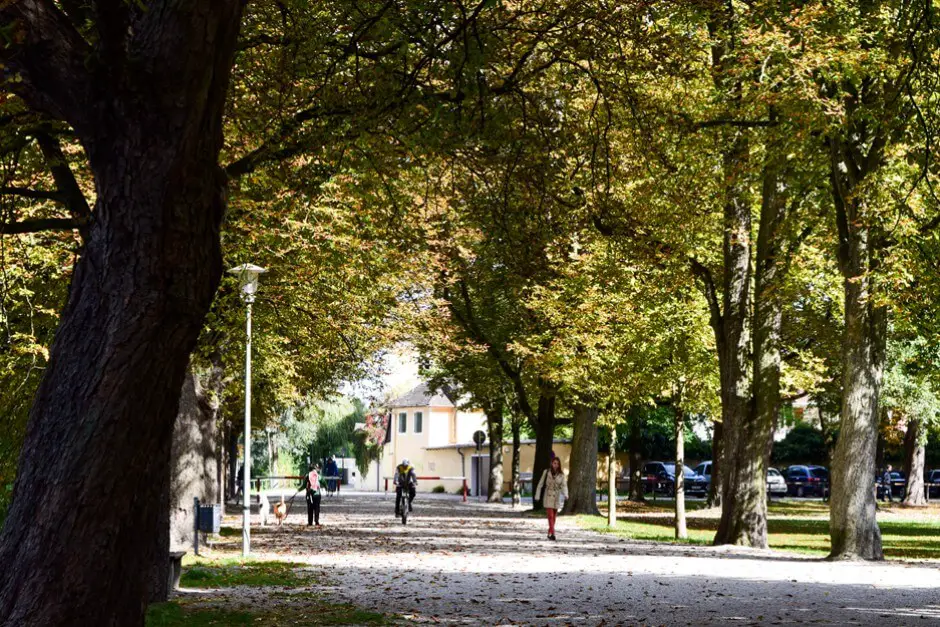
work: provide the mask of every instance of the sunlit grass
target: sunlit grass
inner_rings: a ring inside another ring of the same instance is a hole
[[[768,540],[771,548],[825,557],[830,551],[828,503],[817,501],[778,501],[770,505],[768,521]],[[611,533],[638,540],[676,543],[673,524],[672,502],[660,501],[656,503],[633,504],[629,507],[618,506],[618,524],[613,530],[607,527],[606,516],[578,516],[577,521],[580,526],[602,532]],[[940,559],[940,519],[933,519],[929,516],[914,520],[879,520],[884,551],[887,558],[902,559]],[[687,517],[688,539],[680,542],[687,544],[711,544],[718,526],[717,515],[693,514]],[[891,510],[892,516],[902,517],[905,511]]]
[[[184,565],[180,580],[180,586],[184,588],[224,588],[236,586],[250,586],[255,587],[276,586],[299,587],[309,585],[315,581],[313,574],[303,570],[305,564],[277,561],[265,561],[231,557],[214,559],[196,558],[184,559]]]

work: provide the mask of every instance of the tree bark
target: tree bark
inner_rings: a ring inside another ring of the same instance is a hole
[[[752,274],[750,237],[751,213],[745,186],[740,174],[747,164],[749,147],[745,135],[738,133],[724,156],[724,174],[726,181],[724,216],[722,307],[720,317],[713,312],[711,318],[719,353],[724,451],[721,467],[722,497],[722,517],[714,540],[715,544],[748,544],[748,535],[742,535],[738,523],[750,505],[753,470],[747,460],[738,458],[740,447],[748,445],[748,424],[752,408],[751,379],[748,367],[751,347],[751,337],[749,325],[750,305],[750,283]]]
[[[238,488],[237,481],[239,460],[238,459],[238,447],[239,431],[231,421],[227,421],[226,425],[227,431],[227,452],[228,474],[228,499],[234,501]]]
[[[489,444],[490,464],[488,482],[488,502],[502,503],[503,473],[503,405],[502,400],[498,399],[489,407],[486,415]]]
[[[875,279],[872,273],[877,268],[877,253],[863,198],[857,195],[858,183],[877,166],[883,138],[871,138],[864,128],[865,122],[858,122],[861,128],[852,132],[854,142],[861,143],[871,140],[871,146],[866,146],[868,155],[861,165],[856,157],[860,147],[830,138],[830,178],[839,235],[838,261],[843,278],[845,306],[845,327],[843,343],[843,390],[840,429],[833,456],[830,511],[831,559],[850,560],[858,559],[883,560],[883,554],[880,529],[877,524],[874,482],[879,419],[879,400],[886,350],[887,310],[877,302]]]
[[[728,482],[723,486],[722,517],[714,543],[743,545],[758,548],[768,548],[767,521],[766,474],[773,429],[779,409],[781,357],[780,349],[783,303],[780,295],[788,257],[785,248],[791,248],[786,232],[789,205],[784,178],[775,162],[772,147],[767,148],[768,155],[763,174],[762,198],[756,257],[753,306],[753,372],[750,404],[743,404],[745,393],[742,386],[740,396],[731,400],[738,409],[733,422],[735,435],[726,466],[732,473],[722,475]],[[735,376],[739,362],[747,359],[747,355],[728,354],[730,376]],[[727,346],[734,344],[736,335],[727,337]],[[730,331],[727,315],[723,331]]]
[[[546,386],[542,386],[538,403],[537,420],[534,426],[536,437],[536,446],[533,471],[533,489],[535,488],[543,472],[549,468],[554,444],[555,410],[556,397],[554,389]],[[534,493],[533,498],[533,510],[539,510],[543,508],[541,500]]]
[[[31,411],[8,518],[0,542],[0,624],[140,626],[152,587],[153,564],[166,557],[155,538],[164,531],[163,481],[168,474],[173,426],[186,367],[222,273],[219,230],[224,208],[225,179],[217,161],[222,141],[222,115],[242,5],[232,0],[165,3],[158,9],[141,12],[135,26],[123,29],[118,40],[133,48],[125,61],[134,67],[108,82],[104,73],[124,61],[91,55],[72,32],[59,36],[46,20],[56,5],[29,0],[4,6],[2,18],[18,12],[25,29],[21,46],[37,48],[20,56],[27,100],[34,109],[62,114],[74,127],[88,155],[98,194],[89,239],[77,266],[46,370]],[[93,81],[88,64],[114,62]],[[63,31],[62,18],[53,23]]]
[[[568,486],[569,496],[564,507],[564,514],[582,514],[599,515],[597,504],[597,459],[598,437],[597,419],[599,412],[596,407],[579,404],[574,407],[574,418],[572,448],[568,478]]]
[[[711,478],[706,503],[706,508],[720,507],[722,490],[721,472],[723,453],[723,423],[716,420],[713,424],[712,453]]]
[[[643,502],[645,499],[641,473],[643,458],[642,436],[643,420],[638,416],[631,416],[630,421],[629,455],[630,467],[629,494],[629,499],[636,502]]]
[[[512,507],[514,508],[520,505],[521,501],[521,472],[520,463],[521,441],[520,431],[521,427],[521,418],[513,414],[511,422],[512,452],[511,469],[511,493]],[[535,485],[532,486],[534,491]]]
[[[616,489],[618,467],[616,455],[616,441],[617,435],[616,430],[616,426],[611,427],[610,442],[608,456],[608,527],[612,528],[616,526],[617,504],[617,487]]]
[[[674,404],[675,464],[675,535],[677,539],[688,539],[686,520],[684,477],[684,449],[685,415],[680,402]]]
[[[207,407],[204,398],[204,392],[197,376],[190,371],[184,380],[179,412],[174,430],[171,457],[170,510],[167,515],[170,532],[170,550],[188,550],[194,543],[194,498],[199,498],[202,504],[209,505],[217,501],[215,477],[216,471],[216,430],[214,413],[206,411]]]
[[[925,466],[925,443],[923,439],[923,429],[920,420],[911,419],[908,423],[905,439],[905,470],[907,474],[907,479],[905,495],[903,502],[905,506],[923,507],[927,505],[924,482]]]

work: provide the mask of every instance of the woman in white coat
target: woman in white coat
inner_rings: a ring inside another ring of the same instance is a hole
[[[548,539],[555,541],[555,524],[557,512],[562,506],[561,496],[567,499],[568,495],[566,480],[559,457],[554,457],[551,462],[550,468],[544,471],[536,489],[536,494],[542,494],[542,503],[547,515],[548,523]],[[544,485],[544,494],[541,492]]]

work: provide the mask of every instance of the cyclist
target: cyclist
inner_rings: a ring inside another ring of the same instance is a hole
[[[410,464],[409,460],[405,457],[396,468],[394,479],[394,484],[396,487],[396,517],[401,515],[398,505],[402,492],[403,487],[408,489],[408,498],[409,512],[413,511],[412,503],[416,494],[417,479],[414,469]]]

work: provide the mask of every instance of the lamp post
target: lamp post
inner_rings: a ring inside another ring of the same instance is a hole
[[[264,268],[250,264],[243,264],[228,271],[238,276],[241,284],[241,296],[246,305],[246,341],[245,386],[244,447],[243,478],[243,556],[247,557],[250,552],[250,472],[251,450],[251,333],[252,307],[258,287],[258,279],[261,273],[267,272]]]

